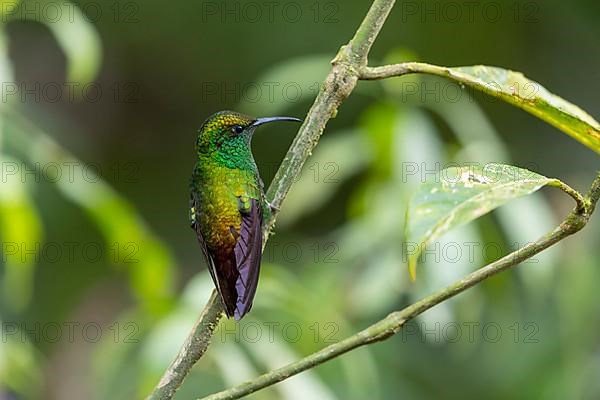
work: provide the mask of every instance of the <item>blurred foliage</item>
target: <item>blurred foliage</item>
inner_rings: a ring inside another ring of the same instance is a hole
[[[41,11],[53,2],[2,2],[0,29],[0,76],[4,84],[0,106],[0,157],[3,166],[0,193],[1,286],[0,399],[127,399],[143,397],[157,381],[198,315],[212,288],[198,245],[187,226],[188,178],[193,162],[193,134],[204,118],[218,109],[232,109],[262,115],[304,115],[340,44],[346,42],[367,10],[368,4],[297,2],[304,15],[293,24],[277,11],[273,20],[251,21],[220,13],[225,2],[191,2],[168,6],[161,2],[61,2],[66,20]],[[466,162],[515,164],[584,189],[598,168],[596,154],[526,114],[436,77],[409,76],[388,82],[361,82],[333,121],[283,206],[277,230],[266,249],[254,311],[240,323],[222,323],[206,356],[195,368],[176,398],[195,398],[247,379],[342,338],[546,232],[573,204],[559,191],[543,191],[510,204],[473,223],[440,237],[433,248],[450,248],[457,243],[480,243],[473,259],[441,260],[429,253],[414,284],[407,278],[402,229],[409,199],[432,167]],[[250,397],[258,399],[349,399],[406,397],[411,399],[598,398],[600,391],[596,377],[600,369],[600,311],[597,301],[599,224],[595,220],[582,232],[521,266],[429,311],[390,341],[357,351]],[[398,3],[375,46],[370,64],[420,59],[445,65],[491,64],[522,70],[548,88],[588,110],[598,109],[597,91],[591,90],[600,67],[599,29],[592,2],[502,2],[498,3],[505,17],[493,23],[477,14],[474,21],[429,17],[419,13],[425,3]],[[260,131],[253,146],[265,183],[272,177],[294,134],[292,127]],[[104,255],[93,263],[81,256],[54,261],[44,255],[50,244],[98,244]],[[63,87],[59,100],[26,94],[37,83]],[[9,255],[10,242],[40,250],[41,257]],[[101,89],[99,100],[79,89],[67,97],[64,82]],[[63,172],[71,165],[74,179],[53,179],[45,166],[57,164]],[[63,337],[51,341],[50,324],[59,324]],[[88,325],[102,329],[99,337],[82,329]],[[534,21],[526,22],[523,12],[533,10]],[[207,14],[207,4],[217,7],[217,14]],[[74,337],[68,337],[68,323],[74,323]],[[485,243],[495,243],[491,251],[481,251]],[[16,176],[5,169],[16,165]]]

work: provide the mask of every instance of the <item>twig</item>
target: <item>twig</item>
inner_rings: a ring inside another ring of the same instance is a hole
[[[202,357],[209,345],[211,337],[219,322],[223,314],[223,310],[219,300],[217,291],[214,289],[207,304],[176,357],[164,374],[153,393],[148,397],[151,399],[168,399],[172,398],[193,365]]]
[[[314,367],[354,349],[366,345],[387,339],[399,331],[406,322],[438,304],[499,273],[507,270],[530,258],[565,238],[581,230],[587,223],[600,197],[600,174],[598,174],[584,200],[585,206],[580,210],[579,204],[563,221],[557,228],[534,242],[468,275],[464,278],[425,298],[399,311],[389,314],[386,318],[355,334],[341,341],[331,345],[300,360],[262,375],[252,380],[215,394],[204,397],[200,400],[230,400],[237,399],[284,380],[303,371]]]
[[[265,222],[263,232],[265,244],[274,225],[279,210],[292,185],[297,179],[303,166],[318,142],[327,122],[337,114],[337,109],[353,90],[358,80],[359,71],[367,65],[367,55],[396,0],[375,0],[353,38],[347,45],[342,47],[332,62],[332,68],[324,82],[300,129],[275,176],[267,192],[267,198],[273,209],[270,219]],[[205,352],[209,345],[214,330],[222,314],[222,306],[214,291],[204,309],[201,318],[202,324],[198,323],[190,333],[175,360],[169,367],[154,390],[146,399],[150,400],[167,400],[172,398],[193,366]]]
[[[419,62],[406,62],[404,63],[387,65],[375,67],[366,67],[361,70],[360,79],[365,80],[373,80],[386,79],[392,77],[396,77],[414,73],[423,73],[441,76],[450,76],[452,71],[448,68]]]
[[[585,197],[583,196],[577,191],[565,183],[557,179],[552,179],[549,185],[560,189],[566,193],[574,199],[577,204],[577,211],[585,210],[585,209],[588,204],[586,204],[587,201]]]

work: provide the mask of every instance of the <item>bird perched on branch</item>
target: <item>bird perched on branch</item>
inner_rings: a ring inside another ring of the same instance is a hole
[[[263,184],[251,151],[251,139],[256,128],[262,124],[278,121],[290,121],[301,122],[300,119],[288,117],[255,118],[231,111],[221,111],[210,116],[199,129],[195,147],[197,160],[191,179],[190,224],[195,231],[206,259],[211,276],[218,291],[227,316],[239,320],[250,310],[257,287],[262,250],[262,225],[271,209],[265,198]]]

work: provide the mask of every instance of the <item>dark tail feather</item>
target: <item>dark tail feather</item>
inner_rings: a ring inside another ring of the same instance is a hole
[[[229,257],[219,263],[215,270],[217,276],[216,279],[219,282],[215,282],[226,314],[228,318],[234,317],[236,310],[236,305],[238,296],[236,291],[235,284],[238,275],[235,266],[235,257]]]

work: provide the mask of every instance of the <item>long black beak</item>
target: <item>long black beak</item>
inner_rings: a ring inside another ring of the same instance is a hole
[[[288,121],[299,122],[303,122],[302,120],[297,118],[291,117],[266,117],[264,118],[259,118],[254,121],[251,125],[253,127],[257,127],[257,126],[272,122],[279,121]]]

